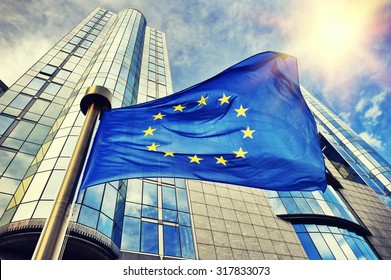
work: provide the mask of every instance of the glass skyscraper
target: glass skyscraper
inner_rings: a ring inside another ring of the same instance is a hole
[[[276,192],[218,183],[178,179],[162,179],[144,178],[111,182],[86,189],[78,195],[67,233],[63,254],[63,259],[391,259],[390,165],[330,111],[304,89],[301,89],[318,123],[320,139],[326,161],[328,184],[327,192]],[[80,101],[89,85],[99,85],[108,88],[113,94],[112,107],[117,108],[156,99],[173,93],[165,33],[147,26],[145,17],[138,11],[129,9],[116,14],[98,7],[65,36],[0,97],[0,259],[26,259],[30,258],[63,178],[85,117],[79,110]]]

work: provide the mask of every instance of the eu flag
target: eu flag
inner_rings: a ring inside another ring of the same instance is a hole
[[[326,185],[324,161],[319,143],[315,121],[301,94],[299,86],[296,59],[283,53],[265,52],[253,56],[229,68],[212,78],[175,94],[139,105],[105,111],[102,116],[85,171],[82,188],[110,181],[129,178],[150,177],[173,177],[213,181],[265,189],[287,191],[324,189]]]

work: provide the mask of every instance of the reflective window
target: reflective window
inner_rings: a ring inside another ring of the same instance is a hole
[[[0,115],[0,136],[6,131],[13,121],[15,119],[4,115]]]
[[[62,85],[54,83],[50,83],[47,88],[46,88],[44,92],[54,96],[55,95],[57,94],[60,89]]]
[[[302,192],[298,191],[292,192],[287,192],[265,191],[272,204],[277,215],[282,214],[315,214],[333,216],[345,219],[359,224],[359,222],[354,215],[348,206],[337,192],[329,185],[324,192],[319,191],[309,192]]]
[[[135,218],[125,217],[124,220],[123,232],[122,235],[121,248],[125,250],[138,251],[140,251],[141,227],[141,221],[140,220]]]
[[[46,81],[42,79],[38,78],[33,78],[33,79],[27,86],[27,87],[35,90],[39,90],[45,83]]]
[[[143,188],[143,204],[145,204],[153,206],[157,206],[157,185],[154,183],[152,183],[144,181]]]
[[[298,224],[293,226],[306,252],[309,259],[339,260],[350,259],[348,260],[367,259],[372,260],[379,259],[364,237],[348,230],[336,227],[322,225]]]
[[[156,254],[158,253],[158,225],[154,223],[146,222],[142,222],[141,231],[141,252]]]
[[[172,256],[181,257],[180,241],[179,236],[179,227],[165,225],[163,228],[164,244],[164,255],[168,256]]]
[[[10,105],[12,107],[13,107],[17,108],[22,109],[31,101],[31,97],[27,96],[28,95],[19,94],[12,102]]]
[[[150,218],[153,219],[157,219],[158,217],[158,209],[155,207],[147,206],[143,206],[142,209],[142,217]]]
[[[57,69],[57,67],[50,65],[46,65],[41,71],[41,73],[47,74],[47,75],[51,76]]]
[[[63,80],[66,80],[69,76],[71,72],[66,70],[61,70],[57,73],[56,78]]]
[[[83,203],[84,204],[91,207],[96,209],[100,209],[102,198],[104,187],[103,183],[102,185],[99,185],[91,187],[86,189],[86,192]]]
[[[95,210],[85,206],[82,206],[80,212],[78,220],[78,222],[87,226],[94,228],[96,228],[99,214],[99,212]]]

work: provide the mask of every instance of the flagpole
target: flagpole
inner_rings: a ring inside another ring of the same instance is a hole
[[[51,260],[58,259],[59,257],[74,203],[81,172],[84,165],[95,124],[98,117],[102,110],[111,108],[111,93],[107,88],[100,86],[91,86],[86,91],[85,95],[81,101],[80,106],[81,110],[86,117],[67,170],[52,209],[50,215],[47,219],[32,257],[33,260]]]

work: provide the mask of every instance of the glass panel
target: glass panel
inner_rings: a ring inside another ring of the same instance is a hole
[[[103,183],[102,185],[99,185],[91,187],[86,189],[86,194],[84,198],[83,204],[89,206],[98,210],[100,209],[102,198],[104,187]]]
[[[141,251],[147,253],[157,254],[158,252],[158,225],[153,223],[146,222],[142,222],[142,231],[141,238],[142,236],[141,243]]]
[[[142,199],[142,180],[136,179],[132,179],[134,180],[128,180],[128,187],[127,196],[126,200],[129,201],[140,203],[141,203]]]
[[[100,210],[108,216],[112,218],[114,217],[115,207],[117,199],[117,192],[114,188],[107,184],[106,187],[104,194],[102,206],[102,210]]]
[[[181,244],[182,256],[184,258],[190,258],[194,259],[195,257],[195,253],[193,243],[192,231],[190,227],[179,227],[180,231],[180,240]]]
[[[42,196],[42,199],[53,199],[55,198],[57,194],[63,179],[65,172],[66,171],[60,170],[62,171],[56,170],[55,169],[50,177],[50,178]]]
[[[49,214],[51,211],[53,205],[53,201],[40,201],[38,204],[38,205],[34,212],[33,217],[34,218],[47,218]]]
[[[4,174],[5,174],[5,176],[17,179],[22,179],[28,168],[33,159],[33,156],[22,153],[19,152],[15,157],[12,162],[9,166]]]
[[[345,255],[346,255],[349,260],[356,260],[357,258],[347,242],[341,234],[334,234],[334,237],[343,251]]]
[[[97,224],[99,212],[88,207],[84,206],[82,206],[79,216],[78,222],[87,226],[91,227],[95,229]]]
[[[136,217],[141,217],[141,205],[139,204],[131,203],[127,202],[126,205],[125,211],[125,215]]]
[[[157,206],[157,186],[156,184],[144,181],[143,188],[143,204],[151,205],[153,206]]]
[[[342,251],[339,245],[336,241],[331,233],[324,233],[322,234],[324,239],[328,245],[336,259],[341,260],[347,259],[345,255]]]
[[[308,233],[298,233],[298,236],[300,240],[302,245],[306,252],[309,259],[312,260],[320,260],[322,259],[320,256],[318,252]]]
[[[156,207],[147,206],[143,206],[142,211],[142,216],[145,217],[153,219],[157,219],[158,217],[158,211]]]
[[[2,215],[9,203],[12,197],[12,196],[8,194],[0,193],[0,216],[2,216]]]
[[[34,127],[35,124],[30,122],[24,121],[22,121],[22,120],[18,122],[16,126],[10,134],[10,137],[22,140],[25,140],[28,136]]]
[[[179,228],[177,227],[164,225],[164,233],[163,231],[164,237],[164,255],[169,256],[173,256],[180,257],[181,255],[180,245],[179,234]]]
[[[165,208],[175,210],[177,209],[176,200],[176,195],[175,188],[167,187],[162,187],[163,204],[163,208]]]
[[[187,194],[185,189],[182,189],[176,188],[177,200],[178,206],[178,210],[184,212],[189,212],[189,208],[188,203]]]
[[[37,124],[27,139],[27,141],[32,142],[38,144],[42,144],[44,140],[47,136],[50,129],[50,127],[38,124]]]
[[[10,105],[12,107],[13,107],[17,108],[22,109],[30,102],[31,98],[31,97],[21,94],[19,94],[12,102]]]
[[[335,259],[333,255],[328,247],[321,234],[319,233],[309,233],[310,236],[312,240],[319,252],[323,260],[333,260]]]
[[[166,221],[177,223],[178,222],[178,218],[177,216],[178,212],[176,211],[169,210],[163,209],[163,220]]]
[[[6,131],[13,121],[15,119],[4,115],[0,115],[0,136]]]
[[[39,78],[35,78],[26,86],[29,88],[31,88],[35,90],[39,90],[45,83],[45,80]]]
[[[58,67],[55,67],[51,65],[47,65],[40,71],[46,74],[51,75],[54,73],[57,68]]]
[[[187,213],[178,212],[179,224],[182,225],[187,226],[191,226],[190,219],[190,215]]]
[[[25,203],[20,205],[15,214],[12,220],[14,223],[14,221],[18,221],[26,219],[30,219],[37,204],[37,202],[32,202],[28,203]]]
[[[110,219],[105,215],[101,213],[99,219],[98,226],[98,230],[104,234],[109,237],[111,237],[113,226],[113,221]]]
[[[125,250],[140,251],[140,224],[141,224],[139,219],[133,218],[125,217],[124,222],[122,239],[121,244],[121,248]]]
[[[50,83],[46,89],[45,88],[44,92],[54,96],[55,95],[57,94],[60,89],[62,85],[54,83]]]

